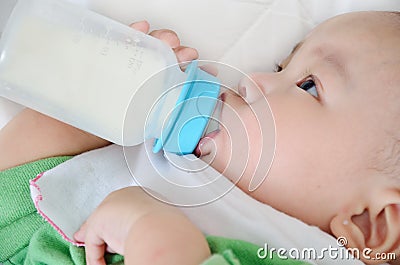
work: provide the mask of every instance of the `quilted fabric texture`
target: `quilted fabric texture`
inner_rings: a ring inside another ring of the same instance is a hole
[[[145,19],[149,21],[153,28],[170,28],[176,31],[180,36],[183,44],[197,48],[200,52],[201,59],[219,60],[237,67],[245,72],[271,70],[275,62],[282,60],[297,42],[302,39],[311,28],[327,18],[345,12],[360,10],[400,10],[400,3],[395,0],[347,0],[329,1],[307,0],[208,0],[201,1],[191,0],[173,0],[169,1],[157,0],[150,1],[140,0],[115,0],[111,2],[107,0],[85,0],[88,7],[98,12],[114,18],[126,23]]]

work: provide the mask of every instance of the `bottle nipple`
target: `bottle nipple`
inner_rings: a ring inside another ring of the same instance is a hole
[[[221,107],[218,99],[220,92],[220,81],[214,76],[204,71],[197,67],[197,61],[194,61],[187,66],[186,70],[187,78],[174,108],[171,113],[169,120],[166,125],[162,130],[161,136],[154,141],[153,152],[156,153],[162,149],[167,152],[183,155],[192,153],[200,140],[206,133],[217,130],[219,126],[218,121],[219,114]]]

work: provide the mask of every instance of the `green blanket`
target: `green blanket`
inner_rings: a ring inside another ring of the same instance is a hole
[[[38,174],[54,167],[70,158],[69,156],[50,158],[30,163],[0,172],[0,262],[5,265],[26,264],[85,264],[85,257],[84,248],[74,246],[67,242],[38,214],[30,197],[29,180],[33,178]],[[262,259],[257,257],[258,246],[247,242],[219,237],[208,236],[207,239],[213,255],[201,265],[237,265],[280,264],[305,264],[304,262],[293,260],[283,260],[276,257],[269,257]],[[107,264],[123,264],[123,256],[107,254],[106,258]]]

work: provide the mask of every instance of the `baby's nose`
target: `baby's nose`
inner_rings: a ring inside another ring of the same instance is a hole
[[[269,74],[256,73],[258,74],[253,74],[245,77],[240,80],[238,88],[238,92],[249,104],[253,103],[261,98],[265,98],[265,97],[267,93],[268,92],[264,83],[265,83],[265,79],[264,75],[268,75]]]

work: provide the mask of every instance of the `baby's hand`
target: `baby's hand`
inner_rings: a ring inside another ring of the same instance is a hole
[[[167,29],[162,29],[158,30],[154,30],[148,34],[159,39],[169,45],[174,51],[179,62],[183,62],[190,61],[194,60],[198,58],[198,53],[196,49],[180,45],[180,40],[178,36],[174,31]],[[140,21],[142,22],[137,22],[130,25],[133,28],[147,34],[149,31],[149,25],[147,21]]]
[[[128,205],[130,202],[129,198],[124,198],[128,195],[122,191],[117,191],[109,195],[98,207],[74,235],[75,241],[85,243],[86,258],[87,264],[105,264],[104,257],[104,251],[123,254],[125,238],[131,226],[132,219],[129,210],[131,207]]]
[[[206,239],[198,228],[177,209],[152,198],[139,187],[129,187],[111,193],[101,204],[74,236],[77,241],[85,243],[86,251],[86,260],[88,265],[105,265],[104,255],[105,251],[116,252],[124,256],[126,264],[178,265],[184,265],[199,264],[210,255],[210,251]]]
[[[147,212],[155,210],[158,205],[148,198],[148,195],[143,192],[140,187],[129,187],[114,192],[107,196],[105,200],[101,203],[95,211],[75,234],[74,237],[76,241],[85,243],[86,256],[87,264],[91,265],[96,264],[105,264],[104,257],[105,251],[109,252],[118,253],[124,256],[125,245],[129,232],[136,220],[146,214]]]

